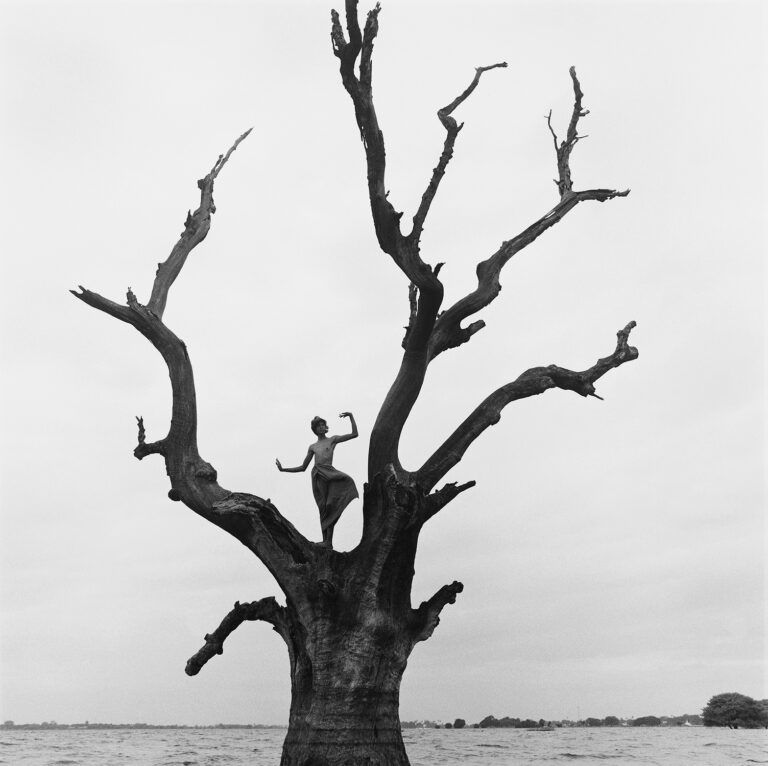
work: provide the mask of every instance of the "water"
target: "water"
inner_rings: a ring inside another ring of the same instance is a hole
[[[412,766],[505,766],[555,764],[574,764],[578,766],[721,766],[768,764],[768,732],[764,730],[740,730],[677,727],[673,728],[642,728],[558,729],[550,733],[509,729],[405,730],[404,737]],[[278,766],[285,729],[229,729],[127,730],[67,730],[19,731],[3,730],[0,734],[0,764],[33,766]]]

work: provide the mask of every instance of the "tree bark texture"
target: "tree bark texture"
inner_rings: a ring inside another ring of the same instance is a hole
[[[606,189],[574,190],[569,158],[579,139],[578,121],[589,113],[582,107],[583,93],[574,68],[570,70],[575,99],[565,139],[559,143],[549,114],[547,122],[555,147],[559,199],[551,210],[477,264],[477,287],[445,309],[440,263],[432,265],[422,259],[420,240],[424,224],[447,170],[462,127],[452,114],[477,88],[483,73],[508,66],[504,62],[476,68],[469,86],[436,114],[447,134],[408,233],[401,231],[402,212],[396,211],[385,185],[386,157],[384,138],[373,103],[372,54],[378,31],[379,5],[370,10],[361,28],[356,0],[345,0],[345,32],[339,13],[332,11],[331,39],[343,86],[350,97],[363,146],[371,214],[379,245],[407,279],[409,312],[401,362],[371,430],[361,541],[351,552],[338,552],[303,537],[269,499],[220,487],[216,469],[199,455],[197,439],[197,409],[193,371],[186,344],[162,321],[169,293],[191,250],[206,239],[214,212],[214,181],[250,130],[241,135],[198,184],[201,203],[186,216],[183,232],[166,261],[159,265],[149,299],[142,305],[129,287],[126,302],[120,304],[82,287],[72,294],[88,305],[136,328],[166,361],[173,395],[169,433],[150,443],[143,418],[138,417],[137,459],[160,454],[170,481],[168,496],[234,536],[268,568],[286,600],[283,606],[272,596],[235,604],[187,663],[186,674],[193,676],[224,649],[226,638],[245,621],[265,620],[285,640],[290,660],[292,697],[288,732],[282,753],[282,766],[404,766],[408,764],[399,725],[399,688],[413,646],[432,635],[445,605],[454,603],[463,586],[454,580],[416,608],[410,601],[418,539],[425,524],[457,496],[474,486],[474,481],[440,483],[486,429],[499,421],[504,408],[515,401],[557,389],[599,399],[594,384],[606,373],[639,356],[628,340],[634,321],[618,331],[615,350],[580,372],[549,364],[532,367],[485,398],[417,469],[401,465],[399,440],[434,357],[469,341],[485,324],[473,317],[499,296],[501,271],[511,258],[560,221],[580,203],[624,197],[629,192]]]
[[[291,662],[292,698],[289,725],[281,763],[285,766],[353,764],[408,764],[399,725],[399,689],[408,658],[424,624],[419,613],[410,606],[410,580],[412,576],[417,532],[407,524],[409,509],[399,503],[413,494],[399,491],[395,484],[378,481],[365,487],[365,506],[385,506],[398,522],[384,525],[378,537],[346,554],[323,548],[314,562],[313,582],[302,602],[288,604],[289,640],[288,645]]]
[[[401,486],[391,474],[365,486],[364,507],[366,518],[377,518],[375,533],[364,537],[359,546],[346,554],[319,547],[309,567],[305,598],[286,606],[287,640],[291,666],[292,694],[289,729],[284,746],[282,764],[288,766],[352,764],[388,765],[407,764],[399,723],[399,688],[410,654],[417,643],[428,638],[438,624],[440,612],[464,587],[456,581],[440,589],[432,598],[413,609],[410,598],[418,536],[430,498],[417,488]]]

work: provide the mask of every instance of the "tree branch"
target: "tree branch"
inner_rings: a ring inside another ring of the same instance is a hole
[[[591,367],[581,372],[573,371],[553,365],[532,368],[526,371],[514,381],[496,390],[479,405],[432,455],[416,473],[416,480],[426,490],[430,489],[453,467],[460,461],[468,448],[486,429],[499,421],[504,407],[513,401],[540,394],[551,388],[557,388],[574,391],[584,397],[592,396],[596,397],[594,383],[610,370],[638,357],[637,349],[628,345],[628,336],[636,324],[633,320],[617,333],[617,343],[615,351],[611,355],[600,359]]]
[[[405,333],[401,344],[404,349],[407,348],[409,337],[416,322],[418,307],[418,289],[415,284],[411,282],[409,285],[408,295],[409,303],[409,316],[407,325],[404,327]]]
[[[501,289],[500,272],[509,260],[559,221],[579,203],[585,201],[604,201],[629,195],[629,190],[597,189],[574,191],[569,163],[572,149],[581,137],[577,133],[578,120],[589,112],[581,107],[583,95],[575,70],[572,66],[570,72],[574,88],[575,102],[565,141],[558,145],[557,137],[551,125],[551,112],[547,119],[548,125],[553,137],[557,158],[559,180],[560,200],[556,206],[534,223],[512,239],[504,242],[492,256],[478,264],[476,272],[478,285],[476,289],[462,298],[440,315],[435,324],[429,343],[429,360],[450,348],[454,348],[466,342],[486,324],[480,319],[464,327],[461,322],[488,305],[497,297]]]
[[[349,43],[345,39],[338,12],[333,9],[331,37],[334,54],[339,59],[342,81],[353,102],[356,120],[365,149],[369,197],[376,235],[381,249],[389,255],[412,282],[422,291],[434,291],[442,297],[442,286],[432,268],[420,258],[417,239],[405,238],[400,229],[401,212],[397,212],[389,201],[385,183],[386,154],[383,134],[379,125],[372,98],[372,52],[378,28],[379,3],[369,12],[364,29],[361,33],[357,11],[357,0],[346,0],[345,7]],[[360,56],[359,77],[355,73],[354,64]]]
[[[220,155],[210,172],[202,179],[198,180],[197,184],[201,193],[200,204],[194,213],[188,212],[184,230],[166,261],[158,265],[151,295],[147,306],[158,318],[162,319],[166,304],[168,291],[180,272],[191,250],[204,240],[210,230],[211,216],[215,211],[213,196],[213,187],[215,179],[234,151],[253,129],[249,129],[239,137],[224,155]]]
[[[254,495],[230,492],[219,485],[216,468],[201,458],[198,450],[196,393],[192,367],[186,346],[161,320],[169,288],[178,274],[189,252],[207,233],[214,208],[212,198],[213,182],[231,154],[248,133],[244,133],[225,155],[221,155],[210,172],[199,184],[201,191],[201,207],[189,218],[185,231],[168,259],[158,270],[152,294],[155,308],[140,304],[129,287],[127,294],[127,305],[121,305],[82,287],[79,292],[71,291],[79,300],[134,327],[152,343],[166,361],[172,388],[172,410],[169,431],[161,441],[147,444],[143,418],[137,418],[138,442],[133,454],[140,460],[150,454],[163,454],[171,484],[170,499],[182,502],[204,518],[233,535],[261,559],[287,594],[292,593],[299,584],[294,565],[307,561],[313,554],[311,545],[277,510],[269,501]]]
[[[223,654],[223,644],[227,637],[245,621],[253,621],[260,620],[272,624],[274,629],[287,640],[287,627],[285,619],[285,608],[278,605],[274,597],[267,597],[256,601],[242,604],[238,601],[213,633],[204,635],[205,645],[187,661],[185,671],[188,676],[195,676],[212,656]]]
[[[145,457],[151,454],[165,454],[165,440],[160,441],[148,444],[146,443],[144,423],[142,417],[138,416],[136,418],[138,426],[138,444],[134,451],[134,455],[137,459],[141,460]]]
[[[423,512],[419,520],[420,523],[424,523],[438,512],[454,499],[461,493],[475,486],[476,482],[473,480],[460,485],[455,482],[447,484],[427,497]]]
[[[215,503],[227,496],[228,492],[216,484],[216,471],[199,456],[197,444],[197,420],[196,397],[192,368],[185,344],[147,307],[139,304],[129,288],[127,306],[122,306],[94,292],[80,287],[81,292],[71,291],[73,295],[87,304],[133,326],[152,343],[165,359],[171,381],[173,397],[171,422],[168,434],[150,450],[143,439],[143,419],[139,429],[139,443],[134,453],[138,460],[153,452],[164,455],[172,487],[188,506],[199,512],[206,512]]]
[[[366,157],[369,198],[377,239],[382,250],[390,256],[419,292],[411,292],[412,311],[405,342],[405,351],[400,369],[381,408],[371,431],[369,455],[369,481],[391,464],[399,471],[398,445],[403,426],[419,394],[427,364],[427,344],[443,298],[443,287],[438,277],[439,265],[434,268],[422,261],[419,252],[418,237],[404,237],[400,229],[401,213],[397,212],[389,201],[385,183],[386,155],[383,134],[379,125],[372,98],[372,52],[377,33],[380,8],[378,4],[368,13],[364,28],[361,32],[357,11],[357,0],[346,0],[345,5],[348,42],[345,37],[338,12],[332,11],[331,37],[334,54],[339,60],[342,82],[351,98]],[[355,65],[359,55],[359,75],[355,73]]]
[[[448,164],[452,158],[455,141],[464,123],[458,125],[456,121],[451,115],[454,110],[467,99],[477,86],[483,72],[498,68],[507,68],[506,61],[488,66],[476,68],[474,78],[468,87],[448,105],[438,110],[437,115],[447,132],[442,153],[428,185],[423,195],[418,209],[413,219],[413,227],[409,238],[417,242],[419,241],[427,214],[443,177]]]
[[[162,355],[167,365],[172,387],[172,416],[168,434],[158,442],[146,444],[142,419],[139,425],[139,442],[133,453],[139,460],[149,454],[163,454],[171,484],[170,499],[182,502],[205,519],[233,535],[261,559],[287,594],[299,582],[290,565],[306,562],[312,555],[311,544],[277,510],[269,501],[254,495],[230,492],[217,483],[217,470],[198,453],[196,395],[192,368],[185,344],[151,311],[137,302],[129,290],[129,306],[122,306],[82,287],[81,292],[71,291],[76,297],[89,305],[136,327]]]
[[[577,132],[578,122],[580,118],[589,114],[589,110],[583,110],[582,105],[583,93],[573,65],[569,70],[573,85],[574,95],[574,104],[570,121],[566,135],[566,139],[558,145],[557,136],[551,124],[551,109],[547,118],[548,126],[554,141],[556,153],[559,178],[556,182],[561,198],[572,192],[573,184],[569,162],[571,153],[577,142],[586,136],[579,136]]]
[[[418,609],[412,611],[412,620],[414,635],[414,643],[429,639],[440,621],[439,616],[442,610],[446,605],[455,603],[458,593],[462,592],[464,587],[461,582],[456,581],[442,587],[429,599],[421,603]]]

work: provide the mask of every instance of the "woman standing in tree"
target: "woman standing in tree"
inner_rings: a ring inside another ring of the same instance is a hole
[[[317,441],[310,445],[303,463],[299,466],[284,469],[279,460],[275,461],[279,472],[304,472],[314,456],[315,463],[311,475],[313,493],[320,512],[321,526],[324,546],[331,547],[334,527],[344,509],[351,501],[360,496],[352,478],[332,466],[334,450],[337,444],[358,437],[358,431],[354,417],[351,412],[342,412],[338,417],[350,419],[351,433],[337,436],[327,436],[328,430],[327,422],[319,417],[314,417],[311,422],[311,430],[318,436]]]

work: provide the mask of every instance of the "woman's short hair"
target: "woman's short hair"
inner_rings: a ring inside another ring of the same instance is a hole
[[[327,421],[319,416],[315,416],[311,421],[310,427],[313,432],[318,436],[317,428],[321,423],[327,425]]]

